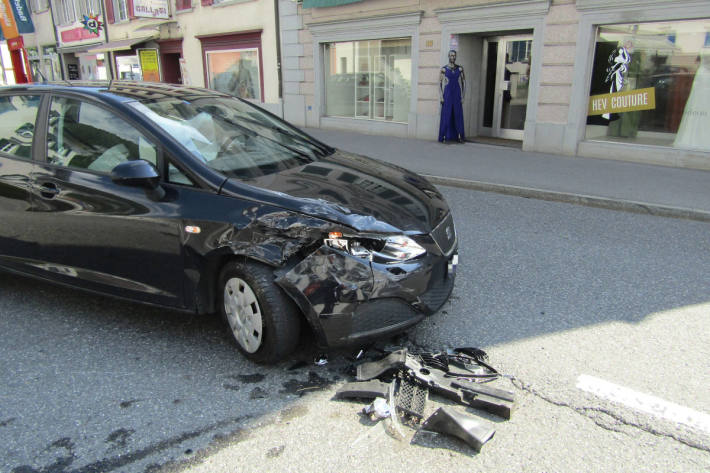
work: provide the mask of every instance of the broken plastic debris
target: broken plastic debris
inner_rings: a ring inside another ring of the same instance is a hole
[[[323,354],[321,354],[315,358],[314,363],[317,366],[324,366],[328,364],[328,359],[327,355]]]
[[[373,418],[378,419],[384,419],[390,417],[391,413],[391,410],[389,405],[385,399],[378,397],[373,402],[373,403],[367,406],[363,409],[363,413]]]

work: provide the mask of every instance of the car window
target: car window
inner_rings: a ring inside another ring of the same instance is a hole
[[[168,176],[167,181],[172,183],[191,186],[195,186],[194,182],[186,175],[179,169],[170,162],[168,165]]]
[[[32,159],[32,148],[37,112],[41,97],[37,95],[18,95],[14,96],[0,96],[0,152],[21,158]]]
[[[54,97],[52,101],[49,116],[48,143],[48,160],[52,164],[109,173],[118,164],[130,160],[143,159],[157,166],[157,148],[135,128],[121,118],[101,107],[72,98]]]
[[[270,121],[260,115],[251,112],[251,108],[234,99],[219,97],[205,97],[192,100],[165,99],[130,104],[177,140],[190,152],[209,167],[227,176],[245,179],[254,178],[297,167],[320,159],[327,152],[322,146],[303,135],[290,132],[286,126],[278,127],[275,120]]]

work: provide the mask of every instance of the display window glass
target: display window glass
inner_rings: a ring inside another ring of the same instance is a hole
[[[586,132],[586,139],[664,146],[682,149],[710,151],[710,48],[710,19],[698,20],[608,25],[598,26],[591,82]]]
[[[257,47],[256,48],[238,49],[211,51],[206,52],[206,60],[209,88],[245,99],[261,100],[259,56]]]
[[[412,64],[411,38],[394,39],[358,41],[330,43],[324,45],[324,57],[326,104],[326,115],[331,116],[407,123],[410,108]]]

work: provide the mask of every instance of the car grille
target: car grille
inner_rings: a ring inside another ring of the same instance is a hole
[[[452,253],[456,246],[457,238],[452,215],[450,212],[435,229],[430,234],[443,254],[448,256]]]

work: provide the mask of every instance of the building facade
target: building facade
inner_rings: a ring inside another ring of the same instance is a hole
[[[279,115],[283,115],[281,99],[279,60],[278,2],[269,0],[30,0],[32,17],[37,27],[33,34],[22,35],[34,81],[67,79],[72,80],[89,80],[122,79],[181,83],[217,89],[252,101]]]
[[[457,52],[456,64],[462,65],[466,78],[463,106],[465,134],[469,139],[503,139],[520,141],[524,150],[588,157],[607,158],[710,170],[710,134],[701,130],[710,130],[710,3],[706,0],[675,1],[658,0],[305,0],[301,3],[280,0],[284,79],[284,117],[302,126],[350,130],[375,134],[437,139],[441,116],[441,72],[451,49]]]

